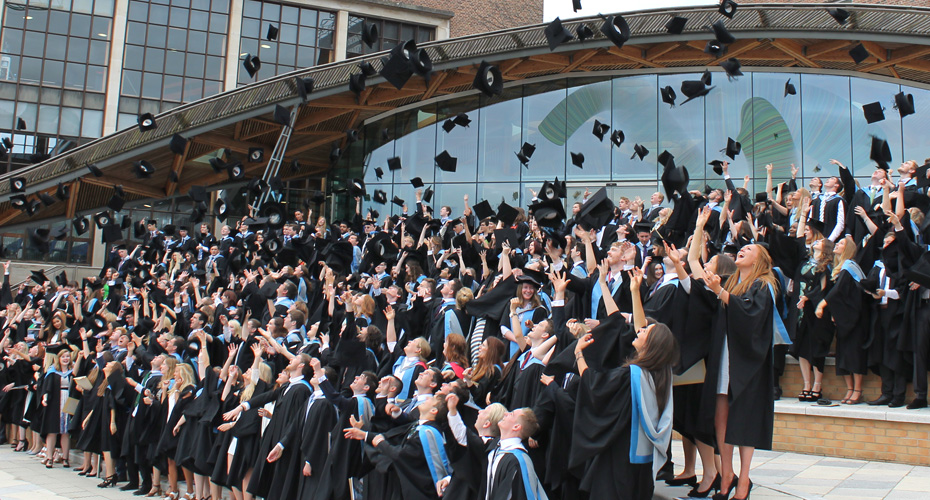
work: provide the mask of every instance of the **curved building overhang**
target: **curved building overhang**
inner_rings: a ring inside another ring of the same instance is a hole
[[[742,4],[732,20],[724,18],[714,6],[640,11],[623,15],[631,29],[631,39],[618,49],[600,31],[601,17],[577,18],[563,23],[572,33],[579,24],[587,24],[596,35],[582,42],[574,39],[550,51],[543,32],[545,23],[423,44],[435,65],[429,82],[416,75],[399,91],[379,76],[369,78],[367,88],[357,96],[347,88],[351,74],[359,73],[358,63],[368,60],[379,70],[386,52],[288,73],[181,106],[156,116],[157,128],[146,132],[132,127],[93,141],[45,161],[0,177],[0,226],[11,228],[63,220],[100,210],[112,194],[114,185],[122,185],[129,203],[170,198],[197,184],[217,188],[229,183],[226,172],[215,173],[205,159],[226,148],[244,158],[251,147],[264,147],[268,158],[283,128],[271,117],[276,105],[300,106],[284,161],[299,160],[302,170],[281,176],[285,179],[325,176],[331,166],[330,153],[333,146],[346,146],[346,133],[374,117],[429,100],[476,92],[471,85],[481,60],[497,65],[508,85],[554,77],[675,72],[717,67],[726,58],[737,57],[746,70],[840,73],[898,82],[930,89],[930,8],[861,4],[841,4],[851,15],[845,24],[838,24],[825,10],[838,4],[766,4]],[[54,192],[59,182],[71,186],[71,199],[42,208],[31,217],[10,205],[10,177],[26,177],[28,196]],[[736,40],[721,59],[704,53],[705,42],[715,37],[708,26],[722,18]],[[311,76],[316,84],[306,103],[301,103],[294,78]],[[145,159],[156,168],[151,178],[139,181],[132,172],[132,162]],[[670,35],[664,27],[672,15],[689,18],[682,35]],[[167,146],[174,133],[189,139],[184,155],[174,155]],[[856,65],[848,52],[861,42],[870,57]],[[244,164],[247,176],[261,176],[268,160]],[[95,178],[85,166],[95,163],[105,175]]]

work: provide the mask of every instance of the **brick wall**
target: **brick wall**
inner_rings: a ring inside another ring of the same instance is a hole
[[[539,23],[543,22],[543,0],[528,0],[524,1],[504,0],[457,0],[453,2],[446,0],[408,0],[404,3],[456,12],[451,21],[451,37],[456,37]]]
[[[919,423],[869,420],[777,413],[774,426],[773,446],[775,450],[855,459],[889,461],[914,465],[930,465],[930,425]]]

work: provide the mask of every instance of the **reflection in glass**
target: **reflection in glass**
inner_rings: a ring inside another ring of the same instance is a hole
[[[521,131],[522,101],[520,88],[506,89],[501,97],[489,100],[482,96],[483,105],[478,116],[477,130],[479,144],[478,153],[478,175],[482,182],[509,181],[519,179],[522,167],[515,154],[522,147]],[[473,112],[470,118],[475,119]],[[473,121],[472,128],[476,125]]]
[[[870,158],[872,136],[887,140],[892,156],[893,162],[902,163],[902,121],[899,113],[893,108],[894,102],[894,95],[900,91],[900,85],[864,79],[854,78],[850,79],[852,126],[852,143],[853,161],[846,165],[852,169],[854,176],[861,178],[870,176],[876,164]],[[885,110],[885,119],[868,125],[862,110],[863,105],[876,101],[881,103]]]
[[[800,75],[794,74],[777,74],[755,73],[752,76],[754,130],[753,143],[749,148],[743,143],[744,154],[754,158],[756,176],[761,176],[764,182],[765,171],[764,166],[769,163],[773,163],[773,183],[790,180],[790,165],[794,163],[797,168],[802,169],[801,130],[801,95],[785,95],[785,86],[789,79],[794,86],[799,89]],[[706,166],[708,178],[717,177],[711,171],[711,166]]]
[[[917,161],[919,165],[924,163],[924,159],[930,157],[930,136],[927,132],[930,128],[930,113],[925,112],[930,109],[930,91],[906,86],[901,89],[907,94],[913,94],[916,113],[905,117],[902,121],[904,150],[902,159]],[[898,164],[893,162],[893,166]]]
[[[465,98],[443,102],[438,105],[438,111],[436,131],[436,149],[437,153],[445,151],[457,159],[457,170],[453,172],[447,172],[436,169],[436,182],[476,182],[478,151],[478,99],[476,95]],[[460,113],[466,113],[472,122],[469,126],[455,126],[447,133],[443,127],[446,121],[454,119]]]
[[[567,96],[564,102],[565,112],[565,133],[568,138],[568,145],[566,153],[567,180],[608,179],[611,171],[610,134],[609,129],[603,140],[599,140],[593,133],[595,121],[609,125],[611,121],[611,105],[612,99],[611,80],[601,82],[574,86],[567,90]],[[585,156],[582,169],[572,163],[571,153],[581,153]]]
[[[414,177],[421,177],[424,183],[433,183],[436,151],[435,123],[436,119],[434,108],[430,106],[425,109],[409,111],[397,115],[397,137],[395,154],[401,158],[403,170],[399,172],[401,180],[405,182]]]
[[[802,84],[798,89],[802,99],[804,173],[805,177],[838,175],[837,168],[829,164],[829,160],[834,158],[846,165],[852,164],[851,153],[849,81],[847,77],[824,75],[811,75],[805,74],[800,76]],[[821,172],[813,171],[819,164]]]
[[[566,144],[567,140],[565,99],[566,93],[564,79],[537,84],[524,86],[523,129],[523,140],[537,147],[530,168],[523,172],[522,180],[539,180],[550,179],[556,176],[564,178],[565,172]]]
[[[656,151],[658,140],[658,125],[656,113],[658,98],[656,87],[657,75],[642,75],[614,79],[612,83],[613,93],[613,117],[610,130],[622,130],[626,139],[619,148],[611,146],[613,171],[612,178],[616,180],[654,178],[656,174]],[[632,159],[634,145],[638,143],[646,147],[651,153],[642,161],[637,157]]]
[[[779,130],[775,130],[769,125],[756,128],[756,120],[761,126],[771,120],[777,122],[773,107],[762,99],[754,100],[752,95],[753,87],[753,74],[748,74],[729,80],[724,72],[716,72],[711,75],[715,88],[706,96],[681,105],[679,113],[696,104],[703,104],[706,112],[705,146],[706,155],[700,165],[688,163],[689,174],[698,178],[703,170],[707,178],[718,177],[707,163],[714,159],[730,161],[729,174],[738,179],[747,175],[762,176],[761,185],[747,187],[752,192],[764,190],[765,163],[759,163],[768,158],[780,168],[788,169],[788,165],[773,158],[773,152],[787,137]],[[724,155],[729,137],[741,143],[741,152],[733,161]],[[757,151],[752,145],[755,133],[765,136]],[[690,80],[697,80],[701,75],[691,75]],[[679,104],[685,100],[685,96],[679,96]],[[676,163],[681,164],[681,160],[676,156]]]

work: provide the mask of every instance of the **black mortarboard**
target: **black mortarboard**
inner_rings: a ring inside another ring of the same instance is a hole
[[[845,24],[850,15],[849,12],[844,9],[838,8],[828,8],[827,11],[829,15],[835,19],[835,21],[841,25]]]
[[[866,60],[869,56],[868,52],[864,45],[860,43],[854,47],[848,52],[850,56],[856,64],[859,64]]]
[[[681,87],[681,93],[688,98],[680,104],[685,104],[691,100],[707,95],[714,87],[707,87],[703,81],[699,80],[693,81],[683,81]]]
[[[28,241],[28,246],[44,254],[49,253],[49,237],[50,231],[46,228],[35,228],[27,231]],[[49,280],[42,275],[43,281],[40,281],[40,278],[35,273],[40,273],[43,271],[32,271],[33,275],[33,280],[40,285]]]
[[[708,164],[713,166],[713,171],[718,175],[723,175],[723,171],[722,167],[723,161],[715,159],[708,163]]]
[[[460,113],[452,118],[453,123],[458,126],[463,127],[469,127],[471,122],[470,117],[465,113]]]
[[[128,215],[124,215],[121,220],[121,222],[120,226],[122,230],[128,229],[132,227],[132,218]]]
[[[102,238],[105,243],[112,243],[123,239],[122,231],[119,224],[108,224],[102,227]]]
[[[711,28],[715,35],[715,37],[720,43],[729,45],[736,41],[735,37],[727,30],[725,24],[723,20],[718,20],[712,24]]]
[[[357,142],[359,139],[359,134],[358,130],[354,129],[350,129],[346,131],[346,135],[347,143],[350,144]]]
[[[916,262],[914,265],[909,267],[905,272],[905,278],[910,281],[917,283],[926,288],[930,288],[930,254],[925,252]]]
[[[245,170],[241,162],[236,162],[227,166],[227,173],[230,180],[236,180],[244,178],[245,174]]]
[[[862,106],[864,114],[866,120],[869,124],[881,121],[885,119],[884,113],[884,109],[880,102],[873,102]]]
[[[149,162],[145,160],[140,160],[133,163],[133,169],[135,174],[137,178],[141,179],[145,179],[150,178],[155,171],[155,167]]]
[[[544,200],[529,206],[530,211],[533,213],[538,225],[546,227],[552,227],[556,228],[561,226],[566,214],[561,200],[557,197],[553,199]]]
[[[419,177],[415,177],[411,179],[410,180],[411,185],[415,188],[420,188],[424,186],[424,184],[421,178]]]
[[[718,12],[728,18],[732,19],[737,9],[738,5],[735,1],[731,0],[722,0],[718,8]]]
[[[545,28],[544,33],[546,37],[550,51],[554,51],[559,45],[573,39],[574,37],[571,32],[564,28],[559,17],[557,17]]]
[[[434,193],[432,187],[429,187],[424,191],[423,196],[423,201],[426,203],[431,203],[432,197]]]
[[[252,163],[257,163],[263,161],[264,157],[264,148],[260,147],[250,147],[248,150],[248,161]]]
[[[606,133],[610,130],[610,126],[606,124],[602,123],[596,119],[593,128],[592,133],[602,142]]]
[[[250,77],[254,77],[261,68],[261,62],[258,56],[254,56],[250,54],[246,53],[243,60],[243,66],[245,70],[246,70]]]
[[[516,154],[518,158],[522,165],[526,166],[529,162],[536,149],[535,145],[530,144],[525,141],[520,150]]]
[[[545,201],[559,198],[557,192],[557,188],[552,182],[548,181],[544,181],[541,187],[538,192],[537,196],[540,201]]]
[[[218,157],[213,157],[208,160],[208,162],[216,174],[226,169],[226,165],[222,159]]]
[[[503,222],[505,226],[512,226],[515,220],[519,215],[518,210],[504,202],[502,202],[497,208],[497,218]]]
[[[381,190],[375,190],[372,198],[374,202],[382,205],[387,202],[386,192]]]
[[[396,195],[392,198],[392,203],[400,207],[401,207],[405,204],[405,200],[404,200]]]
[[[81,235],[87,232],[89,228],[89,222],[86,217],[75,217],[72,221],[72,225],[77,235]]]
[[[709,70],[705,70],[702,74],[701,79],[700,77],[700,82],[706,86],[710,86],[712,83],[712,74]]]
[[[376,176],[377,179],[380,180],[383,178],[384,172],[382,168],[380,167],[375,167],[374,172]]]
[[[179,155],[183,155],[185,151],[188,140],[179,134],[174,134],[171,139],[169,143],[169,148],[174,154]]]
[[[15,146],[14,145],[10,137],[3,137],[0,141],[7,150],[11,150]]]
[[[353,249],[351,244],[346,241],[343,240],[332,243],[327,250],[326,264],[337,272],[342,272],[348,270],[353,260]]]
[[[19,195],[14,195],[10,197],[10,202],[13,207],[21,210],[25,209],[28,203],[28,199],[26,195],[18,194]]]
[[[157,127],[156,121],[152,113],[142,113],[137,118],[137,122],[140,129],[143,132],[156,129]]]
[[[625,136],[622,130],[616,129],[611,134],[610,138],[613,145],[617,147],[621,146],[625,139]]]
[[[389,170],[394,171],[402,169],[402,163],[400,157],[395,156],[388,159],[387,164]]]
[[[448,119],[443,123],[442,128],[446,133],[450,132],[454,129],[456,125],[452,119]]]
[[[43,204],[47,207],[53,205],[58,200],[49,194],[41,191],[38,195]]]
[[[113,188],[116,195],[122,198],[125,198],[126,196],[125,192],[122,186],[123,185],[114,185]]]
[[[892,156],[890,148],[886,140],[873,136],[871,138],[871,144],[870,159],[876,162],[879,168],[886,170],[889,170],[889,162],[892,161]]]
[[[26,179],[23,177],[15,177],[10,179],[10,188],[11,192],[16,193],[20,193],[25,192],[26,184]]]
[[[639,156],[640,160],[643,160],[646,155],[648,155],[649,151],[645,146],[638,144],[634,144],[634,153],[630,159],[632,159],[637,156]]]
[[[716,40],[710,40],[705,44],[704,52],[716,58],[721,57],[727,50],[725,45]]]
[[[687,22],[687,18],[678,16],[674,16],[666,23],[665,27],[668,33],[677,35],[682,33]]]
[[[791,83],[791,79],[788,79],[786,83],[785,84],[784,93],[784,97],[787,97],[787,95],[796,95],[797,91],[795,85]]]
[[[254,196],[258,196],[264,193],[268,190],[268,184],[264,179],[260,178],[253,178],[247,183],[246,189]]]
[[[895,107],[902,118],[915,113],[915,108],[913,94],[905,94],[904,92],[900,92],[894,96],[895,100]]]
[[[42,202],[36,199],[31,199],[26,206],[26,211],[27,215],[31,217],[31,216],[35,214],[41,206]]]
[[[496,245],[497,248],[501,247],[505,241],[513,248],[519,247],[520,241],[516,231],[508,225],[501,229],[495,229],[493,233]]]
[[[576,153],[574,152],[570,152],[572,164],[577,167],[583,169],[584,160],[585,160],[584,154],[580,152]]]
[[[349,90],[358,95],[365,90],[366,86],[366,76],[362,73],[350,75]]]
[[[309,94],[311,94],[314,88],[314,79],[311,77],[295,77],[295,84],[298,94],[303,102],[306,102]]]
[[[383,64],[380,73],[381,76],[398,90],[402,89],[412,76],[413,71],[411,58],[416,50],[415,40],[402,41],[391,50],[391,56],[382,60]]]
[[[40,285],[50,281],[45,274],[43,270],[32,270],[31,273],[30,278],[35,282]]]
[[[364,21],[362,23],[362,32],[361,34],[362,40],[369,48],[373,48],[374,45],[377,41],[379,36],[378,28],[377,24],[372,23],[368,23]]]
[[[26,123],[23,118],[19,117],[18,119],[17,117],[17,130],[26,130],[27,126]]]
[[[622,16],[618,15],[613,15],[605,18],[604,22],[601,28],[601,32],[604,33],[607,38],[619,48],[623,46],[625,42],[629,40],[630,36],[630,29],[628,24]]]
[[[355,178],[349,183],[348,187],[348,191],[349,195],[353,197],[364,196],[366,193],[365,184],[362,179]]]
[[[664,188],[669,199],[673,199],[674,192],[682,193],[686,192],[690,178],[686,166],[675,167],[673,162],[669,164],[672,166],[666,166],[661,177],[661,181]]]
[[[125,200],[117,194],[113,194],[107,204],[108,207],[115,212],[120,212],[125,204]]]
[[[189,188],[189,190],[187,194],[193,201],[198,202],[203,202],[207,200],[207,192],[205,186],[199,185],[194,185]]]
[[[447,172],[455,172],[457,165],[457,159],[449,154],[447,150],[445,150],[435,157],[436,164],[440,170]]]
[[[552,185],[558,198],[566,198],[567,194],[566,181],[560,181],[557,176],[552,183]]]
[[[274,24],[269,24],[267,30],[266,35],[266,39],[270,41],[274,41],[277,39],[279,30]]]
[[[734,140],[728,137],[728,141],[725,150],[725,154],[733,160],[735,160],[735,156],[739,155],[741,151],[741,143]]]
[[[922,188],[927,187],[930,183],[930,179],[928,179],[927,174],[930,169],[930,164],[924,164],[916,169],[914,173],[914,177],[916,181],[918,188]],[[924,225],[930,224],[930,218],[925,218]]]
[[[492,97],[495,95],[500,95],[503,91],[503,80],[501,72],[496,66],[492,65],[483,60],[480,64],[473,83],[474,88],[482,92],[488,97]]]
[[[809,219],[806,223],[808,226],[817,231],[823,236],[825,229],[825,225],[823,222],[816,219]]]
[[[283,226],[287,219],[287,209],[283,203],[272,202],[264,204],[259,211],[259,215],[268,219],[267,226],[273,228],[279,228]]]
[[[140,239],[144,237],[147,231],[146,224],[142,221],[138,221],[133,226],[133,238]],[[153,220],[149,222],[154,222]]]
[[[273,115],[274,121],[281,124],[285,126],[289,126],[291,118],[291,111],[287,108],[276,103]]]
[[[70,191],[68,185],[62,182],[60,182],[56,188],[55,197],[63,201],[69,199],[70,195]]]
[[[572,0],[573,10],[573,12],[577,12],[577,11],[582,9],[582,7],[581,0]]]
[[[675,106],[675,102],[677,95],[670,85],[665,87],[660,89],[661,98],[663,102],[669,104],[671,108]]]
[[[720,63],[721,67],[723,67],[729,79],[731,79],[738,76],[742,76],[743,74],[740,70],[741,66],[740,62],[735,58],[730,58]]]
[[[578,215],[579,222],[584,229],[588,230],[602,228],[610,219],[614,210],[614,203],[609,199],[606,188],[602,187],[583,204],[580,209]]]
[[[594,36],[594,32],[588,25],[584,23],[580,23],[576,28],[575,33],[579,40],[583,42],[585,40]]]
[[[479,221],[487,219],[494,216],[495,213],[489,202],[486,200],[484,200],[479,203],[475,204],[473,208],[475,215]]]
[[[670,168],[675,167],[674,161],[674,157],[669,151],[665,150],[656,158],[658,162],[665,167]]]

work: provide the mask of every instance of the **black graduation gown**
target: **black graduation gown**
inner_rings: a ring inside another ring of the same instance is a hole
[[[565,375],[557,378],[540,392],[533,410],[536,415],[540,428],[536,436],[545,435],[545,476],[540,478],[552,494],[551,499],[561,498],[566,500],[579,498],[578,485],[581,479],[575,476],[574,471],[569,470],[569,455],[564,451],[571,449],[572,430],[574,426],[575,408],[575,399],[581,379],[574,373],[568,373],[569,379],[565,384]]]
[[[244,477],[253,467],[257,459],[261,440],[261,424],[263,419],[258,414],[259,407],[251,407],[248,410],[241,412],[233,428],[227,432],[237,439],[235,452],[229,464],[229,470],[226,479],[226,483],[229,487],[241,490],[242,481]],[[253,397],[269,392],[271,388],[264,382],[259,380],[253,393]],[[225,464],[225,460],[217,460],[215,469]],[[227,454],[228,447],[222,450],[223,455]],[[225,468],[218,474],[227,474]],[[217,476],[216,470],[213,476]]]
[[[408,434],[400,445],[392,445],[386,440],[380,443],[375,449],[390,460],[400,480],[401,489],[404,500],[434,500],[439,499],[429,468],[422,444],[419,436],[415,431]],[[422,425],[428,425],[439,428],[434,422],[427,422]]]
[[[448,455],[453,472],[450,482],[443,495],[443,500],[470,500],[476,498],[484,499],[487,479],[488,455],[495,447],[497,442],[497,438],[488,438],[487,442],[472,428],[466,428],[466,446],[459,445],[455,439],[450,429],[446,429],[446,436]]]
[[[194,402],[195,388],[192,386],[188,386],[178,393],[178,396],[170,415],[168,414],[170,394],[165,396],[165,400],[161,403],[160,420],[164,422],[156,449],[156,454],[162,458],[169,458],[174,460],[178,445],[178,435],[174,435],[173,430],[179,421],[187,406]]]
[[[303,462],[299,464],[301,468],[300,477],[300,484],[297,498],[304,500],[314,500],[325,469],[326,458],[330,450],[331,433],[337,421],[337,415],[334,405],[324,398],[316,398],[311,404],[303,424],[299,442],[300,452]],[[311,468],[311,476],[303,476],[303,463],[309,464]],[[288,439],[289,444],[297,444],[295,439]]]
[[[158,419],[159,413],[154,405],[147,405],[142,402],[143,394],[135,394],[133,404],[137,398],[138,403],[133,410],[134,414],[131,413],[123,438],[123,451],[122,456],[130,458],[134,463],[142,465],[150,462],[153,453],[150,449],[156,442],[161,428]],[[162,378],[160,373],[155,372],[150,375],[144,386],[155,396]]]
[[[591,498],[651,499],[654,488],[652,464],[632,464],[629,460],[631,433],[632,405],[629,366],[602,370],[588,369],[582,376],[577,398],[569,467],[584,467],[580,489],[589,493]]]
[[[36,417],[36,421],[37,427],[36,432],[43,436],[50,433],[57,434],[60,432],[61,404],[61,376],[59,372],[48,372],[41,381],[36,397],[39,401],[39,405]],[[41,405],[43,395],[46,399],[46,405]]]
[[[276,401],[274,413],[263,435],[254,467],[254,471],[248,487],[248,492],[267,500],[292,499],[297,493],[301,471],[299,447],[286,447],[279,460],[272,463],[267,462],[266,458],[268,454],[279,442],[289,424],[300,425],[307,402],[311,395],[311,391],[307,383],[302,381],[293,384],[289,384],[273,392],[254,397],[249,406],[262,406],[271,401]]]
[[[729,353],[729,416],[725,442],[737,446],[750,446],[760,449],[771,449],[774,424],[774,402],[773,323],[774,305],[768,285],[761,281],[755,281],[744,295],[739,296],[731,295],[728,305],[719,309],[714,328],[714,335],[702,394],[701,424],[712,426],[718,382],[725,336]]]
[[[865,347],[869,324],[868,313],[864,299],[864,294],[856,281],[848,271],[841,270],[832,288],[826,295],[827,307],[825,312],[829,312],[836,327],[836,371],[838,375],[857,374],[865,374],[867,370],[867,353]]]
[[[100,384],[105,383],[105,378],[102,371],[98,371],[97,378],[92,389],[82,391],[81,419],[77,419],[77,414],[73,422],[76,427],[81,429],[80,436],[74,447],[85,452],[97,453],[101,453],[100,438],[99,434],[101,429],[100,422],[102,418],[102,412],[105,411],[101,402],[102,396],[98,396],[98,391]],[[82,428],[83,422],[87,419],[87,425]],[[88,361],[93,364],[93,359]]]
[[[818,273],[811,263],[806,263],[801,266],[796,285],[808,299],[800,316],[793,345],[789,351],[797,357],[811,360],[827,357],[833,339],[835,327],[829,316],[825,313],[822,318],[817,318],[815,312],[818,305],[824,298],[833,286],[833,281],[829,278],[833,268],[829,266],[823,271]],[[822,286],[824,278],[826,278],[826,287]]]

